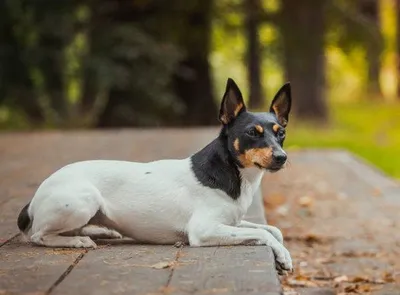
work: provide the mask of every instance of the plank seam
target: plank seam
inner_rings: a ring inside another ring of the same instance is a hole
[[[49,295],[71,272],[74,268],[83,258],[88,252],[88,250],[85,250],[85,252],[81,253],[75,260],[66,270],[56,281],[45,293],[45,295]]]
[[[174,273],[175,268],[179,261],[180,256],[183,248],[183,246],[181,246],[178,250],[177,252],[174,260],[173,263],[174,266],[171,269],[171,271],[168,277],[166,284],[164,288],[163,294],[167,294],[168,293],[168,289]]]
[[[20,233],[18,233],[16,234],[2,243],[1,242],[0,247],[2,247],[6,245],[7,244],[8,244],[15,239],[20,236]]]

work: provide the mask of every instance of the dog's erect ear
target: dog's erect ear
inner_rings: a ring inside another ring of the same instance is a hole
[[[289,82],[286,82],[277,93],[274,98],[271,104],[270,108],[270,112],[275,114],[277,118],[279,123],[285,128],[287,124],[289,119],[289,115],[291,108],[291,87]]]
[[[219,114],[219,118],[220,122],[224,124],[228,124],[238,116],[242,112],[246,110],[242,95],[238,87],[232,78],[228,78],[226,88],[222,101]]]

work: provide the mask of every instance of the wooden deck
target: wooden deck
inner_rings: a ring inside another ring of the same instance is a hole
[[[54,249],[37,247],[21,242],[15,222],[19,211],[31,197],[42,180],[55,170],[70,162],[89,159],[114,159],[144,161],[165,158],[184,157],[196,151],[217,135],[217,129],[172,130],[165,131],[147,130],[130,130],[91,132],[37,133],[1,134],[0,140],[0,294],[199,294],[282,294],[283,290],[276,272],[271,250],[267,247],[253,247],[249,246],[196,248],[165,246],[133,245],[130,240],[114,241],[101,241],[97,250]],[[348,154],[341,152],[291,152],[291,170],[267,176],[263,184],[264,196],[279,192],[296,200],[300,193],[320,189],[315,187],[321,180],[329,184],[334,193],[352,195],[352,201],[348,200],[345,210],[341,201],[334,201],[340,213],[326,213],[327,201],[318,209],[324,219],[320,222],[314,218],[309,219],[289,220],[293,216],[279,217],[279,225],[289,233],[289,250],[295,254],[299,244],[288,228],[298,228],[300,224],[324,232],[340,231],[335,247],[349,247],[348,240],[340,240],[340,235],[353,235],[355,239],[365,234],[365,228],[356,227],[372,216],[375,207],[388,203],[390,208],[378,213],[369,226],[372,230],[379,220],[385,218],[400,226],[398,211],[400,206],[398,185]],[[261,198],[256,198],[247,219],[254,222],[265,222]],[[336,294],[331,289],[303,289],[298,294]],[[389,250],[396,246],[397,231],[386,240]],[[391,283],[387,292],[381,294],[399,294],[400,289]],[[377,242],[368,238],[368,246],[376,245],[386,238],[382,231]],[[332,273],[337,269],[347,269],[341,264],[332,264]],[[379,189],[381,198],[370,196],[373,189]],[[358,258],[356,268],[364,267],[362,258]],[[384,269],[393,268],[393,263],[378,266]],[[295,268],[301,267],[299,259],[295,257]],[[353,243],[351,247],[360,247],[360,243]],[[357,222],[348,223],[353,216]]]
[[[279,294],[281,290],[271,250],[267,247],[217,247],[199,248],[164,246],[134,245],[130,240],[116,241],[101,241],[97,250],[53,249],[32,246],[21,241],[16,225],[16,218],[21,207],[30,199],[40,182],[50,173],[67,163],[85,159],[118,159],[147,161],[161,158],[184,157],[202,147],[216,135],[216,130],[193,130],[189,131],[170,130],[166,133],[158,131],[139,130],[133,131],[124,131],[24,134],[3,134],[0,138],[0,267],[0,294],[183,294],[212,294],[216,293],[239,294]],[[248,213],[248,221],[265,222],[261,199],[258,197]]]

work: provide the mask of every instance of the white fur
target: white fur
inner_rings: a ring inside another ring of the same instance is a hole
[[[194,246],[231,245],[249,243],[271,246],[279,265],[285,270],[292,270],[292,263],[289,253],[282,244],[282,235],[278,229],[271,226],[254,224],[241,220],[252,202],[253,197],[260,184],[263,172],[256,168],[241,169],[242,181],[241,196],[235,201],[223,191],[203,186],[197,180],[191,168],[190,157],[182,160],[164,160],[147,163],[140,163],[120,161],[88,161],[75,163],[64,167],[56,172],[43,182],[37,191],[27,211],[32,220],[30,240],[35,243],[47,246],[62,247],[93,247],[97,246],[88,236],[97,236],[84,227],[99,210],[112,222],[104,225],[140,242],[163,244],[173,244],[184,239]],[[80,229],[80,236],[67,237],[58,234]],[[111,237],[118,238],[117,234],[110,234]]]

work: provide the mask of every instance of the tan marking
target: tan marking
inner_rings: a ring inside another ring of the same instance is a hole
[[[277,133],[279,131],[280,127],[278,124],[275,124],[275,126],[274,124],[272,128],[275,133]]]
[[[260,125],[256,125],[255,127],[257,131],[261,134],[264,133],[264,130],[262,126]]]
[[[272,161],[272,148],[256,148],[254,149],[250,149],[245,151],[245,153],[241,154],[240,154],[238,158],[242,165],[247,168],[250,167],[254,167],[256,163],[261,166],[265,168],[268,168]]]
[[[234,116],[236,117],[243,107],[243,103],[241,103],[237,105],[234,111]]]
[[[240,139],[236,138],[233,145],[234,145],[235,150],[238,151],[239,151],[239,140]]]

